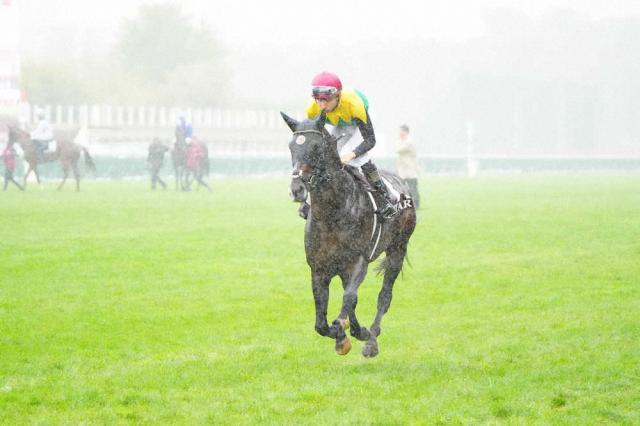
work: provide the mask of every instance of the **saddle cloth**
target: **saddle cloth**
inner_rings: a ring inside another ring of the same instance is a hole
[[[381,175],[381,178],[387,189],[391,203],[397,206],[402,202],[402,205],[398,207],[402,209],[410,206],[411,202],[406,207],[404,201],[411,199],[410,195],[402,192],[402,188],[398,188],[394,187],[393,183],[385,177]],[[351,166],[345,166],[345,170],[355,178],[362,184],[366,191],[373,193],[375,190],[364,176],[359,169]]]

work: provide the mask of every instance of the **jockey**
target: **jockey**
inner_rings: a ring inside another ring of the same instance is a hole
[[[175,133],[176,141],[184,141],[188,138],[193,138],[193,129],[191,123],[187,119],[184,113],[179,114],[175,129]]]
[[[363,174],[377,193],[378,211],[383,219],[389,219],[395,215],[396,211],[391,204],[386,186],[381,179],[376,167],[372,162],[368,153],[376,144],[375,135],[368,111],[368,99],[360,92],[353,89],[343,89],[340,79],[334,73],[322,72],[312,79],[312,95],[313,99],[307,110],[307,118],[316,118],[323,110],[326,114],[327,121],[333,128],[331,132],[335,135],[345,135],[338,142],[338,149],[342,163],[361,169]],[[308,208],[303,205],[300,210],[302,217]]]
[[[42,158],[45,152],[48,148],[49,143],[52,141],[54,137],[52,128],[45,116],[45,112],[41,110],[37,112],[38,123],[36,128],[30,134],[31,139],[35,146],[39,157]]]

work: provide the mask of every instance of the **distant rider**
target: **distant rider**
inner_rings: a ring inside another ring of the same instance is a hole
[[[193,138],[193,128],[191,123],[187,119],[185,114],[181,113],[178,118],[176,125],[175,130],[176,143],[180,142],[181,143],[185,142],[187,138]]]
[[[39,161],[42,161],[45,153],[48,149],[49,143],[54,139],[53,130],[43,111],[38,111],[37,115],[38,121],[37,127],[29,134],[38,154]]]

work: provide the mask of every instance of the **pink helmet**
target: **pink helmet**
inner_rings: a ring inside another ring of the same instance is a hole
[[[336,95],[342,88],[342,84],[338,76],[332,73],[326,72],[322,72],[314,77],[311,83],[312,85],[312,96],[316,99],[330,99]]]

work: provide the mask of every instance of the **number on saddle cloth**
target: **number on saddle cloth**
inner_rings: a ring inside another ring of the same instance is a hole
[[[397,212],[404,210],[408,208],[414,208],[413,198],[408,194],[402,191],[401,188],[397,188],[393,185],[393,181],[381,175],[381,178],[386,187],[390,197],[393,208]]]

